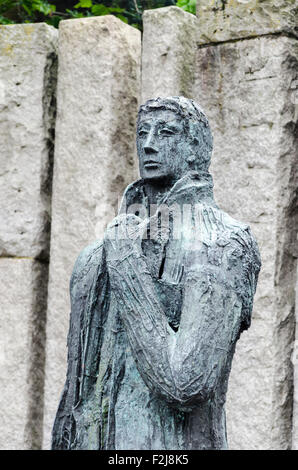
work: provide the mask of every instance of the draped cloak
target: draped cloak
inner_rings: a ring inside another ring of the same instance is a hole
[[[76,261],[70,283],[71,309],[68,343],[68,365],[66,381],[54,423],[52,438],[52,449],[226,449],[227,443],[224,406],[229,375],[236,342],[243,330],[249,327],[256,284],[261,263],[258,248],[248,226],[235,220],[218,208],[214,201],[211,175],[192,172],[177,181],[161,202],[166,205],[187,203],[193,214],[182,222],[182,237],[149,247],[151,242],[144,243],[144,254],[136,264],[124,259],[126,275],[118,274],[119,290],[111,284],[103,241],[98,241],[83,250]],[[139,206],[149,208],[142,179],[126,188],[120,212],[124,213]],[[189,240],[189,233],[195,228],[200,236],[200,246]],[[143,215],[137,210],[138,217],[148,217],[148,213]],[[169,338],[170,350],[166,344]]]

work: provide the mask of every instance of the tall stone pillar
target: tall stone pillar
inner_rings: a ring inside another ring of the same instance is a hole
[[[296,21],[297,9],[295,2],[250,0],[216,1],[212,9],[208,1],[199,2],[197,12],[199,23],[199,47],[197,57],[197,77],[195,81],[195,95],[208,110],[215,135],[215,151],[213,163],[218,201],[237,218],[247,220],[259,242],[263,265],[258,286],[251,330],[244,334],[238,345],[232,372],[227,406],[231,448],[291,449],[293,393],[293,367],[291,359],[295,327],[294,307],[295,303],[295,284],[297,256],[297,176],[297,142],[294,137],[298,114],[297,87],[297,72],[298,50]]]
[[[1,322],[0,327],[0,381],[1,393],[0,416],[0,449],[41,449],[42,439],[46,303],[49,253],[51,186],[55,107],[56,61],[57,30],[45,24],[18,25],[0,26],[0,299]]]
[[[259,244],[262,261],[262,267],[255,299],[251,328],[243,334],[237,345],[229,386],[227,406],[227,423],[230,447],[245,449],[287,449],[291,446],[292,380],[291,349],[294,341],[294,326],[295,244],[296,240],[295,215],[295,152],[294,132],[296,119],[295,106],[291,99],[294,64],[298,59],[297,40],[284,36],[268,36],[201,47],[197,53],[197,75],[193,94],[207,111],[214,134],[214,152],[211,170],[214,176],[216,200],[221,207],[237,219],[248,222]]]
[[[158,44],[171,44],[171,55],[167,56],[169,61],[164,68],[164,55],[160,53],[152,61],[152,67],[142,67],[142,94],[146,99],[153,96],[185,93],[202,105],[209,119],[214,136],[214,153],[212,159],[211,172],[214,176],[215,196],[218,205],[235,218],[249,223],[259,244],[263,263],[255,301],[251,328],[242,335],[238,343],[230,377],[227,402],[227,425],[229,448],[234,449],[286,449],[291,447],[293,391],[293,371],[291,356],[294,338],[295,279],[297,252],[297,218],[295,192],[297,186],[295,134],[298,113],[295,89],[297,82],[296,70],[298,57],[297,42],[292,22],[293,8],[285,8],[278,27],[274,28],[276,21],[274,4],[271,11],[271,26],[262,30],[262,14],[270,16],[269,2],[254,2],[260,8],[250,15],[251,21],[245,16],[245,24],[239,24],[238,8],[248,8],[248,2],[215,1],[212,9],[207,1],[198,1],[198,18],[183,12],[183,34],[187,41],[172,41],[172,33],[179,24],[175,7],[164,8],[159,17]],[[145,12],[144,18],[143,64],[149,63],[148,58],[156,52],[145,45],[154,45],[155,18],[159,10]],[[176,67],[179,60],[180,77],[172,81],[169,88],[162,86],[173,63],[173,71]],[[183,67],[185,55],[187,65],[193,53],[194,73],[188,74],[189,66]],[[159,77],[152,85],[148,76]],[[186,80],[189,85],[181,87]]]
[[[159,95],[164,96],[182,95],[187,97],[191,97],[193,83],[195,70],[196,38],[198,34],[198,21],[196,17],[186,12],[180,8],[174,6],[150,10],[145,10],[143,14],[142,64],[142,89],[141,91],[142,103],[151,98]]]
[[[53,186],[51,253],[48,299],[45,407],[45,429],[44,447],[49,448],[53,423],[66,376],[67,351],[66,346],[70,310],[69,297],[69,281],[75,261],[81,250],[98,238],[102,238],[106,224],[111,221],[117,211],[118,199],[127,185],[138,176],[135,153],[135,124],[139,101],[141,40],[139,31],[112,16],[104,16],[83,19],[62,21],[59,26],[59,67],[54,175]]]

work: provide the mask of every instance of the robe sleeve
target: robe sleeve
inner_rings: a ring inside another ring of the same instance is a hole
[[[70,286],[71,311],[70,316],[70,323],[67,342],[68,350],[68,365],[65,385],[61,397],[52,432],[52,449],[58,449],[62,450],[71,449],[75,436],[75,427],[74,410],[91,390],[95,383],[100,354],[101,338],[101,327],[107,307],[108,296],[106,296],[107,280],[107,275],[102,254],[102,243],[98,242],[83,250],[77,260],[71,277]]]
[[[249,230],[241,230],[230,235],[228,240],[211,249],[205,247],[192,255],[185,269],[184,288],[180,327],[176,333],[170,327],[155,290],[155,286],[144,255],[132,244],[131,249],[123,255],[108,262],[110,281],[117,297],[121,316],[139,372],[148,387],[169,403],[182,409],[190,409],[196,404],[212,397],[216,390],[217,385],[229,369],[236,342],[242,330],[248,327],[250,318],[257,277],[260,266],[258,250]],[[212,254],[212,249],[217,251],[217,255]]]

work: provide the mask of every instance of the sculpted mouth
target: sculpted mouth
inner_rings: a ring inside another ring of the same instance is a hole
[[[144,162],[144,166],[147,168],[154,168],[159,166],[160,164],[160,163],[153,160],[147,160]]]

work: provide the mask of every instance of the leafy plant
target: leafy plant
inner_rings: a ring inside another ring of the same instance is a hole
[[[55,5],[51,4],[46,0],[0,0],[0,17],[5,19],[12,23],[15,22],[35,21],[41,16],[45,17],[53,14],[56,9]]]
[[[176,4],[179,7],[186,11],[195,15],[196,13],[196,6],[197,0],[178,0]]]
[[[101,2],[94,0],[60,0],[51,0],[51,4],[46,0],[0,0],[0,24],[44,22],[56,27],[62,19],[78,18],[94,16],[100,16],[110,14],[114,15],[126,23],[127,23],[142,30],[142,14],[144,10],[158,8],[173,5],[178,6],[191,13],[195,13],[195,8],[196,0],[164,0],[101,0]]]

